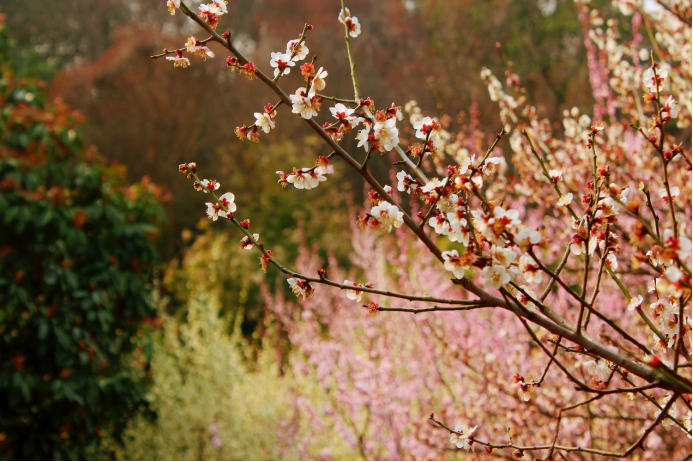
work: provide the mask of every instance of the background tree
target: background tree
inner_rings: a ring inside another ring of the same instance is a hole
[[[60,101],[45,102],[45,82],[21,78],[9,60],[10,40],[2,23],[0,25],[0,218],[0,380],[0,454],[11,459],[84,458],[84,448],[106,433],[118,434],[129,416],[143,404],[150,357],[148,335],[156,321],[149,293],[157,259],[154,243],[163,220],[162,191],[147,180],[130,185],[124,181],[125,168],[105,161],[94,147],[85,147],[76,129],[84,118]]]

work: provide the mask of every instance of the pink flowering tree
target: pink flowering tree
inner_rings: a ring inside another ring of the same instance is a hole
[[[528,97],[519,77],[509,69],[503,83],[489,69],[480,70],[491,98],[499,106],[502,130],[484,140],[489,149],[478,154],[479,130],[454,133],[449,118],[426,117],[416,103],[381,105],[360,93],[351,41],[360,38],[361,24],[342,2],[336,20],[343,25],[354,93],[341,98],[325,94],[329,73],[308,60],[311,25],[305,25],[298,39],[289,40],[285,51],[272,52],[267,73],[234,48],[230,32],[216,32],[227,9],[225,0],[214,0],[193,11],[181,0],[167,0],[170,13],[182,12],[200,26],[208,38],[190,37],[184,47],[158,54],[185,69],[194,57],[213,58],[212,44],[229,55],[224,64],[273,90],[278,99],[254,114],[255,122],[235,128],[239,139],[257,142],[284,117],[301,117],[330,150],[311,165],[278,172],[280,185],[312,190],[328,179],[336,165],[354,169],[370,187],[370,205],[357,217],[356,260],[362,281],[304,255],[295,269],[282,265],[246,219],[235,218],[242,210],[231,191],[218,196],[219,182],[202,179],[194,161],[178,167],[207,198],[207,216],[226,219],[241,232],[241,247],[259,251],[262,269],[272,266],[284,273],[301,306],[266,297],[273,313],[301,354],[293,366],[316,377],[334,403],[327,412],[341,435],[367,458],[442,457],[444,449],[510,450],[518,457],[629,457],[643,449],[649,459],[685,455],[691,435],[691,181],[691,48],[690,5],[680,2],[613,1],[631,21],[627,38],[617,21],[579,4],[595,104],[591,115],[566,109],[562,121],[546,120]],[[390,153],[397,168],[391,171],[392,186],[379,183],[368,168],[374,153]],[[288,93],[281,87],[292,72],[302,75],[303,85]],[[347,152],[339,142],[351,135],[358,140],[357,152]],[[400,132],[406,115],[416,137],[408,141]],[[446,448],[437,435],[448,431],[452,445]],[[359,306],[378,317],[359,316]],[[306,400],[297,400],[298,408],[310,409]],[[652,41],[647,44],[641,30],[647,30]]]

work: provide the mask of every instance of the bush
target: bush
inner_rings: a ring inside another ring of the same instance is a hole
[[[155,322],[149,292],[156,261],[155,240],[164,217],[159,202],[164,199],[160,191],[146,179],[134,186],[123,183],[123,167],[109,166],[94,148],[85,148],[75,129],[82,117],[59,101],[49,104],[44,101],[42,82],[22,79],[13,72],[8,56],[9,38],[0,22],[0,206],[2,225],[0,232],[0,334],[0,453],[9,458],[81,458],[84,448],[106,432],[119,433],[129,415],[143,403],[149,360],[148,334]]]
[[[238,331],[219,319],[219,302],[213,295],[198,292],[193,294],[185,308],[186,316],[179,320],[161,313],[165,320],[162,334],[157,337],[152,359],[153,386],[148,397],[153,414],[142,414],[131,422],[124,434],[124,445],[111,444],[116,457],[123,460],[249,460],[276,459],[278,454],[275,430],[286,417],[289,407],[289,387],[287,382],[281,381],[271,351],[267,349],[260,359],[255,373],[244,363],[242,351],[244,343]]]

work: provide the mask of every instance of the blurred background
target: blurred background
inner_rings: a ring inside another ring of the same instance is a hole
[[[195,61],[189,69],[172,71],[169,61],[148,59],[162,49],[182,46],[189,35],[201,32],[181,14],[171,17],[159,0],[80,0],[23,2],[8,0],[1,5],[17,51],[25,60],[24,72],[49,81],[48,99],[59,97],[84,114],[87,123],[81,130],[87,144],[95,144],[107,158],[125,164],[129,181],[148,176],[175,198],[165,205],[169,222],[159,247],[165,260],[178,255],[184,245],[181,230],[193,229],[201,215],[199,199],[174,168],[181,162],[195,160],[201,165],[203,175],[217,175],[223,186],[239,191],[241,204],[255,205],[257,214],[267,209],[262,173],[313,161],[302,139],[312,133],[296,118],[283,116],[270,138],[259,147],[239,142],[233,135],[233,127],[254,121],[252,114],[275,98],[264,86],[239,77],[223,65],[224,51],[213,47],[219,58],[205,63]],[[547,109],[549,118],[574,105],[586,110],[591,104],[581,26],[572,0],[458,2],[385,0],[376,2],[356,0],[351,7],[362,18],[363,36],[354,42],[363,94],[382,106],[416,100],[426,114],[455,116],[478,102],[480,124],[498,132],[497,115],[479,73],[484,65],[501,74],[510,60],[533,100]],[[263,70],[269,69],[269,53],[284,49],[287,41],[298,36],[307,20],[316,27],[307,41],[312,55],[318,55],[317,64],[329,70],[329,94],[348,96],[352,90],[343,38],[334,28],[339,2],[261,0],[231,1],[222,28],[231,30],[236,45]],[[341,185],[360,203],[363,187],[354,177]],[[296,157],[266,152],[286,142],[295,144]],[[301,76],[293,75],[282,82],[288,92],[301,85]]]
[[[142,365],[133,377],[149,387],[129,399],[122,425],[107,430],[92,424],[77,432],[75,421],[63,422],[48,443],[16,436],[40,427],[48,435],[57,424],[54,419],[37,428],[35,405],[18,421],[3,415],[0,447],[10,459],[27,453],[31,457],[168,457],[150,429],[174,420],[171,416],[205,393],[205,382],[175,405],[161,400],[173,394],[173,377],[203,361],[234,363],[213,380],[222,389],[224,380],[253,384],[244,374],[259,371],[262,380],[275,382],[291,347],[280,329],[272,334],[272,367],[259,367],[267,354],[266,302],[260,287],[272,293],[286,288],[276,271],[265,275],[257,267],[257,255],[241,254],[234,234],[204,217],[203,200],[176,168],[182,162],[197,161],[201,177],[220,180],[222,190],[235,192],[240,218],[251,218],[253,229],[284,263],[294,262],[304,241],[322,258],[331,257],[346,269],[351,268],[351,227],[365,194],[362,180],[336,161],[334,181],[312,191],[280,188],[274,171],[312,165],[316,157],[330,153],[299,119],[280,107],[276,128],[257,145],[237,140],[232,129],[254,121],[252,114],[276,99],[264,86],[229,71],[222,48],[211,45],[217,57],[206,62],[193,58],[191,68],[175,70],[169,61],[148,58],[166,48],[182,47],[188,35],[204,38],[198,28],[180,12],[170,17],[163,0],[3,0],[0,5],[8,35],[7,55],[14,77],[34,81],[49,107],[58,99],[81,114],[74,127],[81,143],[76,152],[98,147],[110,175],[127,184],[158,185],[152,199],[163,207],[160,217],[146,219],[158,229],[150,242],[153,254],[144,285],[153,302],[136,318],[147,326],[130,324],[134,340],[122,358],[137,357]],[[379,108],[416,100],[426,116],[452,116],[452,131],[471,128],[479,132],[479,152],[502,127],[479,72],[485,65],[500,77],[508,66],[520,76],[529,96],[551,120],[557,120],[564,109],[574,107],[588,113],[593,103],[586,65],[583,26],[574,0],[459,0],[350,0],[347,5],[360,20],[364,31],[353,43],[362,95],[371,97]],[[352,89],[343,35],[337,24],[339,1],[291,0],[231,0],[218,31],[230,30],[235,45],[267,73],[271,51],[283,51],[288,40],[298,37],[306,21],[315,26],[306,39],[311,54],[329,71],[326,94],[349,98]],[[165,361],[200,339],[170,340],[192,323],[203,320],[223,319],[219,343],[234,352],[221,353],[222,346],[205,352],[210,357],[182,360],[175,367]],[[220,451],[207,427],[218,418],[198,410],[177,419],[202,423],[200,449],[193,440],[178,457],[274,458],[277,453],[256,451],[250,445],[224,446],[224,452],[204,453],[204,446]],[[19,371],[16,358],[29,358],[8,346],[4,352],[6,385]],[[388,180],[389,157],[379,155],[372,164],[379,178]],[[298,71],[280,81],[287,93],[303,84]],[[128,425],[130,445],[125,452],[116,445]],[[270,437],[248,429],[247,440]],[[85,453],[98,440],[113,442]],[[344,142],[346,149],[356,151],[353,136]],[[4,399],[21,401],[21,395],[4,394]],[[167,382],[157,381],[154,363]],[[66,350],[81,351],[78,341]],[[593,1],[591,7],[601,8],[604,2]],[[268,404],[272,397],[254,397]],[[135,440],[149,434],[149,443]],[[215,394],[200,400],[213,403]],[[79,365],[55,370],[79,370]],[[404,139],[412,134],[404,127]]]

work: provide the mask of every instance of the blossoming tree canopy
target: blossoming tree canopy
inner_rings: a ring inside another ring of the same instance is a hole
[[[271,53],[266,70],[247,59],[231,42],[231,32],[217,32],[222,16],[228,12],[225,0],[214,0],[193,11],[182,1],[167,1],[172,14],[179,10],[195,22],[209,38],[190,37],[185,46],[152,57],[173,60],[175,68],[191,66],[190,55],[204,60],[215,57],[209,43],[228,53],[227,66],[267,86],[279,99],[254,114],[255,122],[234,129],[239,139],[257,142],[279,124],[284,105],[288,116],[298,116],[325,142],[326,152],[310,166],[277,172],[279,185],[311,190],[328,180],[338,164],[354,169],[370,187],[370,207],[355,219],[362,230],[417,241],[459,288],[447,297],[435,297],[414,287],[404,292],[357,281],[330,279],[327,270],[315,268],[316,276],[286,268],[250,229],[249,220],[237,221],[236,214],[243,210],[230,192],[217,196],[218,182],[200,178],[195,162],[178,166],[198,190],[208,193],[207,214],[211,219],[226,218],[242,234],[241,247],[258,250],[263,271],[270,265],[287,275],[288,286],[304,304],[320,290],[343,290],[346,298],[360,305],[364,296],[373,298],[362,306],[370,313],[393,311],[414,313],[492,309],[508,313],[546,357],[538,370],[525,370],[522,362],[509,381],[521,402],[532,403],[549,370],[556,370],[573,391],[570,401],[547,412],[555,415],[555,430],[549,441],[520,442],[484,429],[484,422],[465,422],[454,427],[431,414],[428,421],[451,434],[449,441],[459,449],[511,449],[518,458],[526,451],[544,451],[542,457],[579,452],[608,457],[628,457],[664,425],[681,429],[679,445],[691,436],[690,323],[691,295],[691,146],[685,131],[691,124],[690,7],[674,1],[653,12],[638,10],[639,1],[613,1],[623,14],[632,15],[632,40],[623,39],[616,19],[607,20],[583,1],[576,7],[584,24],[590,76],[595,102],[592,115],[566,109],[562,122],[548,121],[528,99],[518,76],[509,71],[505,86],[489,68],[480,69],[480,76],[500,110],[501,130],[491,137],[487,151],[472,154],[463,134],[448,132],[450,124],[423,113],[414,100],[404,106],[381,104],[361,95],[351,41],[363,39],[360,20],[341,2],[336,21],[342,23],[354,94],[342,97],[325,95],[330,71],[307,61],[311,25],[305,25],[298,38],[289,40],[286,49]],[[627,401],[638,396],[652,411],[643,428],[611,447],[562,441],[563,413],[614,396]],[[369,161],[375,152],[392,155],[396,188],[380,183],[369,170]],[[406,112],[414,137],[411,141],[399,136]],[[350,135],[358,141],[357,151],[349,152],[339,143]],[[651,52],[639,29],[644,21],[653,41]],[[398,299],[410,302],[410,308],[387,306]],[[297,65],[302,79],[300,87],[292,83]],[[527,381],[520,373],[541,376],[539,380]],[[330,102],[329,113],[321,111],[324,102]]]

